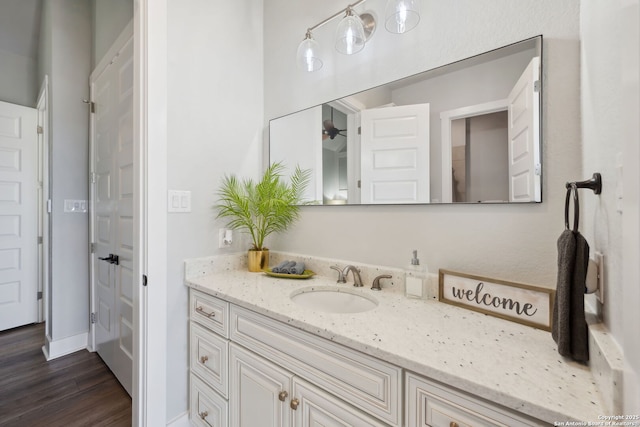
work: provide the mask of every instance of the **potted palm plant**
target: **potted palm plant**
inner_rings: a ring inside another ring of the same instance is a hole
[[[303,195],[311,176],[311,170],[302,170],[297,165],[288,182],[283,179],[282,174],[285,168],[280,161],[272,164],[264,173],[260,181],[256,182],[250,179],[239,180],[235,175],[225,175],[218,193],[219,199],[215,207],[218,211],[217,218],[229,218],[228,226],[232,229],[241,231],[251,235],[252,245],[248,252],[248,270],[254,272],[259,272],[268,267],[269,263],[269,250],[264,246],[265,238],[275,232],[283,232],[299,218],[300,205],[304,204]]]

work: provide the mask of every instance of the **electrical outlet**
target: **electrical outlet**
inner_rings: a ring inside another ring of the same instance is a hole
[[[604,303],[604,289],[605,285],[604,266],[604,255],[599,252],[595,252],[594,255],[595,260],[598,266],[598,274],[597,278],[598,288],[596,292],[596,298],[601,302],[599,303]]]
[[[232,230],[228,229],[221,228],[220,230],[219,228],[219,244],[218,246],[220,249],[227,248],[231,247],[232,243]]]

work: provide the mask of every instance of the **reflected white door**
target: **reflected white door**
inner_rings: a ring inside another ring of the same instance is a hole
[[[430,199],[429,166],[429,104],[416,104],[410,105],[361,110],[361,202],[367,204],[429,203]]]
[[[38,224],[37,207],[38,188],[37,177],[37,110],[0,101],[0,330],[37,322],[37,282],[38,278],[37,237]]]
[[[92,123],[92,205],[91,226],[94,249],[92,256],[92,311],[94,315],[94,347],[127,391],[131,395],[133,358],[133,255],[134,251],[133,226],[133,46],[131,37],[106,68],[92,77],[91,91],[95,106]]]
[[[537,202],[541,201],[540,139],[539,134],[540,130],[539,121],[539,102],[538,89],[536,85],[540,77],[540,62],[539,57],[534,57],[529,64],[508,96],[509,110],[508,127],[509,149],[509,202]]]

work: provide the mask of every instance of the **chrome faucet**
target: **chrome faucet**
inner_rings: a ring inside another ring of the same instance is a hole
[[[352,265],[348,265],[342,270],[342,274],[345,279],[350,271],[351,271],[354,279],[354,283],[353,286],[356,287],[361,287],[363,286],[362,281],[360,274],[360,270]]]
[[[393,277],[390,275],[384,274],[386,275],[380,275],[375,278],[372,285],[371,290],[379,291],[382,290],[381,284],[380,281],[382,279],[389,279]]]
[[[338,278],[336,283],[346,283],[345,275],[344,275],[343,271],[340,270],[339,267],[335,266],[330,266],[330,268],[337,271],[338,273]]]

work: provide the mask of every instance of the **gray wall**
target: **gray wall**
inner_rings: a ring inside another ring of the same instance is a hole
[[[605,303],[601,306],[592,294],[586,300],[601,312],[609,329],[624,351],[625,374],[624,381],[624,413],[635,414],[640,412],[640,325],[640,263],[640,211],[640,153],[639,149],[640,131],[638,121],[640,114],[640,88],[639,43],[640,12],[638,0],[619,2],[596,2],[581,0],[581,104],[583,147],[581,158],[584,164],[582,177],[587,178],[594,172],[601,172],[603,179],[603,193],[598,197],[585,191],[581,196],[581,228],[593,251],[598,250],[605,255]]]
[[[37,61],[31,58],[0,49],[0,100],[11,103],[35,108],[38,95],[39,85],[37,81]]]
[[[89,120],[88,109],[81,99],[88,98],[88,77],[90,72],[91,40],[91,20],[89,2],[85,0],[44,1],[40,49],[39,81],[43,80],[45,74],[49,74],[49,94],[50,196],[52,200],[52,212],[50,216],[51,271],[48,289],[50,311],[47,326],[50,339],[56,340],[88,332],[89,275],[88,238],[88,213],[63,213],[65,199],[88,199],[88,152]]]
[[[325,67],[315,74],[301,73],[295,65],[296,46],[304,35],[300,28],[321,21],[331,12],[345,6],[338,0],[294,6],[285,0],[265,1],[265,67],[265,114],[267,119],[408,75],[439,66],[541,34],[545,35],[543,60],[545,65],[543,150],[545,166],[542,204],[504,205],[350,206],[330,209],[312,206],[303,207],[301,220],[288,232],[274,238],[271,248],[320,256],[398,267],[406,265],[413,249],[418,249],[422,259],[432,272],[445,268],[554,288],[556,273],[556,241],[563,228],[564,182],[582,177],[579,110],[579,0],[522,0],[517,5],[505,0],[462,0],[454,2],[423,2],[426,9],[417,28],[401,36],[389,34],[381,26],[360,54],[346,57],[333,51],[334,23],[314,32],[314,37],[324,47]],[[382,15],[386,1],[368,0],[365,7]]]
[[[183,281],[183,260],[233,251],[244,251],[249,247],[248,240],[236,232],[231,249],[218,249],[218,229],[225,226],[225,222],[216,220],[212,207],[223,175],[234,173],[239,176],[256,178],[260,173],[263,131],[263,39],[262,0],[237,0],[233,2],[213,2],[209,0],[169,0],[168,5],[168,99],[167,121],[168,137],[168,189],[190,190],[192,195],[192,213],[168,213],[167,314],[167,391],[166,414],[168,421],[184,413],[188,406],[188,293]]]
[[[133,0],[90,0],[92,9],[92,27],[93,28],[91,66],[92,70],[103,57],[122,31],[133,17]]]
[[[468,187],[468,201],[509,201],[509,172],[508,147],[507,111],[477,116],[469,118],[469,137],[468,146],[470,155],[468,161],[469,172],[467,181]]]

